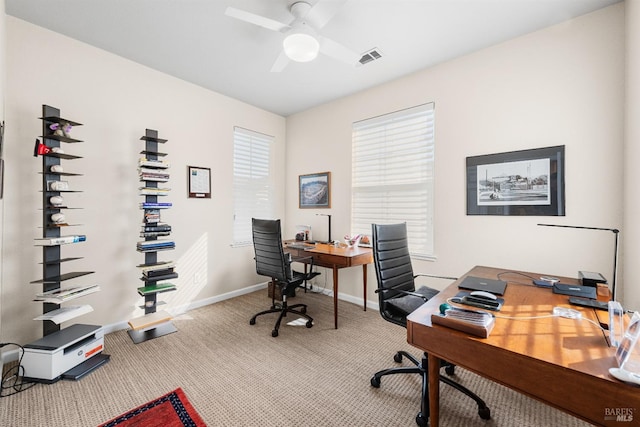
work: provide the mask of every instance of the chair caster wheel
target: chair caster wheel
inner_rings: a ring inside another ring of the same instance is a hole
[[[251,325],[255,325],[256,321],[256,319],[255,318],[251,318],[249,324]]]
[[[273,332],[271,333],[272,337],[277,337],[278,335],[278,330],[275,329],[271,331]]]
[[[416,424],[421,427],[426,427],[429,425],[428,418],[429,417],[425,417],[421,412],[417,414],[416,419]]]
[[[394,356],[393,358],[395,362],[400,363],[402,362],[403,357],[401,353],[399,352],[397,352]]]
[[[373,377],[372,377],[370,381],[372,386],[376,388],[379,388],[380,386],[380,379],[375,376]]]
[[[485,420],[489,420],[491,419],[491,415],[490,408],[485,406],[486,407],[479,408],[478,413],[481,419]]]
[[[311,328],[313,325],[312,321],[307,321],[305,326],[308,328]]]
[[[449,376],[454,375],[455,371],[455,366],[453,365],[448,365],[445,367],[445,371]]]

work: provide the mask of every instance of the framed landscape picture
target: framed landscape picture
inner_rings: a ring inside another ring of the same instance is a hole
[[[467,215],[520,215],[543,216],[565,216],[564,153],[564,146],[549,147],[469,157],[466,158],[467,192]]]
[[[321,172],[323,173],[318,173],[299,176],[299,208],[331,208],[331,172]]]

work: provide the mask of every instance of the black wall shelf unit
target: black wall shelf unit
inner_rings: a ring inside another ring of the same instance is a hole
[[[144,263],[137,266],[141,271],[140,279],[143,283],[137,290],[139,295],[144,297],[144,303],[141,307],[145,312],[145,316],[129,321],[131,328],[128,332],[135,344],[169,334],[177,331],[168,313],[156,309],[164,302],[158,301],[158,294],[176,290],[176,286],[167,280],[178,278],[178,274],[174,269],[175,265],[174,261],[159,261],[157,253],[175,249],[175,243],[170,238],[172,227],[161,220],[162,212],[173,205],[164,199],[169,193],[170,189],[166,187],[170,177],[168,172],[169,164],[164,158],[167,154],[159,150],[160,144],[164,144],[168,140],[159,138],[157,130],[146,129],[145,135],[140,138],[145,144],[138,164],[140,185],[139,190],[144,199],[140,206],[142,213],[142,228],[139,236],[145,239],[137,243],[137,252],[144,253]]]
[[[43,299],[51,293],[59,294],[63,282],[94,273],[92,271],[70,272],[62,273],[62,264],[71,261],[82,259],[82,257],[61,258],[62,248],[66,243],[55,244],[56,239],[64,239],[62,231],[80,224],[68,224],[65,220],[59,221],[54,221],[55,216],[64,215],[65,211],[72,209],[82,209],[68,206],[64,202],[65,193],[76,193],[81,191],[73,190],[68,187],[60,187],[52,186],[51,182],[62,182],[63,177],[77,177],[83,174],[68,172],[64,170],[61,160],[71,160],[80,159],[82,157],[60,152],[54,150],[64,150],[61,143],[68,144],[81,143],[83,141],[64,135],[58,135],[52,127],[62,128],[67,124],[73,128],[82,124],[61,117],[59,109],[46,105],[42,105],[42,125],[42,144],[48,149],[42,155],[42,239],[36,239],[36,246],[42,245],[42,278],[31,283],[42,283],[42,293],[36,295],[36,299]],[[52,320],[43,320],[43,335],[48,335],[60,330],[60,325]],[[54,313],[61,310],[61,304],[50,302],[43,302],[43,315]],[[79,290],[67,300],[74,299],[88,293]],[[84,310],[78,310],[79,315],[87,312],[86,305]],[[67,311],[73,312],[72,307],[67,307]],[[37,145],[41,143],[36,140],[36,156],[37,154]],[[86,237],[77,243],[81,244]]]

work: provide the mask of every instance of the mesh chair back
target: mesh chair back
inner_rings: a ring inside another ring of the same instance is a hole
[[[257,274],[270,277],[283,282],[287,282],[291,277],[290,263],[287,262],[283,249],[281,237],[281,229],[280,220],[266,220],[253,218],[252,223],[253,244],[255,254],[256,270]]]

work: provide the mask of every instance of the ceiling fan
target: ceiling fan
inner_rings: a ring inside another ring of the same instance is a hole
[[[280,32],[285,35],[283,42],[283,50],[271,68],[271,72],[281,72],[291,60],[299,62],[308,62],[314,60],[319,52],[333,58],[354,66],[358,63],[360,56],[341,44],[319,34],[318,30],[324,27],[346,1],[320,0],[313,6],[307,1],[296,1],[290,5],[289,10],[294,19],[287,24],[256,14],[228,6],[224,14],[231,17],[263,27],[270,30]]]

